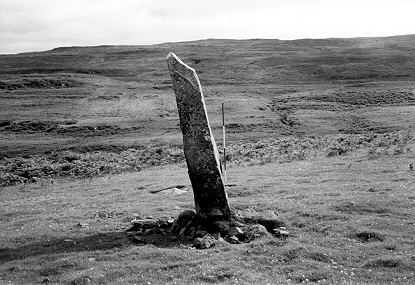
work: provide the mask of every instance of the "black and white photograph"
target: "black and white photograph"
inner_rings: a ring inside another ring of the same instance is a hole
[[[65,285],[213,285],[294,285],[298,284],[351,285],[415,285],[415,0],[228,0],[0,0],[0,285],[60,284]]]

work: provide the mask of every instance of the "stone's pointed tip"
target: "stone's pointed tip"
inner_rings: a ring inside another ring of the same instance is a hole
[[[172,52],[170,52],[167,57],[166,60],[169,61],[174,60],[178,63],[185,67],[187,69],[191,70],[197,78],[196,72],[195,70],[186,64],[178,57]]]
[[[177,56],[172,52],[170,52],[167,56],[166,60],[167,59],[168,59],[172,57],[177,59]]]

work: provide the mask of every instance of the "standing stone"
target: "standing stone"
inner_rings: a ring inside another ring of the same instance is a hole
[[[183,63],[174,53],[170,53],[167,57],[167,62],[175,93],[180,120],[180,124],[183,136],[184,152],[188,168],[189,175],[193,189],[194,194],[196,213],[203,217],[210,217],[216,220],[226,220],[230,218],[231,214],[220,168],[219,155],[215,141],[209,123],[202,89],[197,75],[195,70]]]

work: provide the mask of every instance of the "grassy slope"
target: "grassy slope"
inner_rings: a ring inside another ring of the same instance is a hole
[[[356,152],[347,156],[314,159],[289,163],[229,168],[228,178],[239,185],[229,189],[230,203],[243,213],[257,212],[266,216],[273,210],[279,219],[287,222],[291,236],[287,239],[259,239],[250,244],[218,246],[210,250],[200,251],[186,248],[187,241],[166,243],[161,236],[154,236],[155,245],[135,245],[128,241],[122,230],[134,216],[175,216],[184,209],[194,208],[191,192],[183,195],[151,194],[147,191],[177,184],[189,184],[185,164],[147,169],[137,173],[101,177],[90,181],[60,181],[52,185],[33,184],[25,187],[8,187],[2,191],[1,222],[0,279],[9,284],[31,284],[48,279],[54,284],[177,284],[292,284],[304,282],[327,284],[411,284],[415,283],[414,220],[415,197],[413,191],[413,173],[407,167],[415,158],[413,153],[385,156],[369,159],[365,152]],[[76,225],[83,222],[82,228]]]
[[[29,155],[16,161],[31,164],[33,154],[42,154],[38,160],[43,160],[45,151],[64,149],[85,150],[91,149],[116,150],[120,148],[181,144],[181,137],[175,104],[164,59],[169,51],[173,51],[197,70],[204,88],[211,122],[216,136],[220,135],[220,103],[226,102],[230,153],[235,162],[227,175],[239,185],[229,189],[230,203],[239,210],[267,214],[272,210],[287,223],[292,236],[285,240],[272,239],[258,240],[248,245],[222,246],[206,251],[196,251],[157,238],[155,245],[136,246],[130,243],[122,231],[134,215],[175,216],[183,209],[193,208],[192,195],[167,196],[150,194],[147,191],[188,181],[185,164],[156,167],[129,174],[106,176],[84,180],[44,180],[34,184],[1,188],[0,281],[18,284],[32,284],[46,279],[61,284],[175,284],[216,283],[235,284],[284,284],[314,282],[329,284],[414,284],[415,280],[413,172],[408,170],[408,164],[414,162],[414,154],[388,145],[396,136],[376,142],[376,133],[414,128],[414,36],[386,38],[307,40],[289,41],[267,40],[235,41],[213,40],[142,47],[131,46],[59,48],[48,52],[0,56],[0,98],[1,102],[0,151],[1,156]],[[304,157],[297,150],[310,143],[296,142],[292,137],[307,137],[306,141],[324,135],[333,135],[327,151]],[[357,133],[374,140],[357,149],[340,134]],[[293,160],[293,155],[306,160],[244,167],[251,164]],[[155,148],[148,154],[154,161],[160,155]],[[345,155],[337,156],[339,150],[351,148]],[[272,140],[286,135],[282,144]],[[108,155],[115,164],[118,158]],[[138,160],[149,159],[146,154]]]

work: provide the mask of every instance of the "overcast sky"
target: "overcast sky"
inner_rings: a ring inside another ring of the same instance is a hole
[[[119,45],[117,44],[138,45],[215,38],[244,39],[257,38],[288,39],[403,35],[415,33],[415,0],[30,0],[0,0],[0,54],[47,50],[62,46]]]

